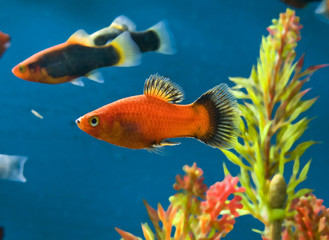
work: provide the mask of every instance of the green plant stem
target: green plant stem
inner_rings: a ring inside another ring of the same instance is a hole
[[[282,220],[276,220],[272,222],[269,228],[269,236],[270,238],[268,239],[275,240],[281,240],[282,222]]]

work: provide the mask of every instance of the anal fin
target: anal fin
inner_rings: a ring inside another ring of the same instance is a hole
[[[168,146],[174,146],[182,144],[179,142],[175,142],[167,140],[165,140],[161,141],[158,145],[161,147]]]
[[[99,71],[93,70],[95,71],[92,71],[85,75],[85,77],[86,77],[91,80],[99,83],[104,83],[104,80],[101,73]]]
[[[145,149],[148,150],[150,152],[158,154],[163,155],[162,148],[162,147],[169,146],[174,146],[182,144],[179,142],[175,142],[168,140],[163,140],[159,143],[154,144],[147,148]]]
[[[84,85],[83,80],[82,82],[81,78],[77,78],[72,80],[71,79],[70,83],[77,86],[83,87]]]
[[[180,142],[175,142],[167,140],[163,140],[159,143],[154,144],[150,147],[153,148],[158,148],[166,146],[173,146],[180,145]]]

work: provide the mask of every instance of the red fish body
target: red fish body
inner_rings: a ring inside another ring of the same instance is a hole
[[[97,138],[122,147],[137,149],[150,149],[161,146],[178,144],[165,140],[170,138],[187,137],[194,137],[212,146],[227,148],[232,146],[236,140],[237,132],[238,113],[233,96],[228,93],[226,85],[220,85],[201,96],[196,102],[186,105],[182,105],[174,104],[181,101],[183,96],[181,91],[167,79],[156,75],[152,75],[145,84],[144,95],[134,96],[122,99],[104,106],[83,116],[76,121],[80,129]],[[219,96],[223,98],[220,101]]]
[[[6,50],[10,45],[10,37],[9,35],[4,33],[0,31],[0,58]]]

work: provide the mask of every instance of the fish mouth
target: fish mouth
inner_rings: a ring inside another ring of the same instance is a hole
[[[12,70],[12,72],[16,77],[26,80],[23,75],[19,72],[19,64],[15,66]]]
[[[75,120],[75,122],[78,126],[79,125],[81,121],[81,117],[79,117],[79,118]]]

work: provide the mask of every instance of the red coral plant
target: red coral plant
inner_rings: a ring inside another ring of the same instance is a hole
[[[203,171],[194,163],[191,167],[186,165],[183,169],[186,175],[177,175],[174,189],[178,192],[169,199],[171,203],[166,211],[158,203],[158,210],[153,209],[145,200],[144,202],[149,216],[155,230],[155,235],[148,224],[142,224],[143,233],[146,240],[161,239],[169,240],[172,239],[194,239],[201,240],[205,239],[214,240],[219,240],[232,230],[235,223],[235,218],[239,216],[238,209],[242,209],[241,197],[236,194],[243,193],[245,189],[237,186],[239,179],[228,175],[222,182],[218,182],[208,188],[203,182]],[[142,239],[120,229],[115,228],[124,240],[133,240]],[[159,222],[163,223],[161,228]],[[233,195],[232,200],[228,199]]]
[[[291,207],[291,211],[296,211],[294,215],[286,220],[286,227],[282,235],[284,240],[291,240],[295,239],[304,240],[329,240],[329,210],[323,204],[323,199],[318,199],[312,194],[308,194],[301,197],[293,200]]]

